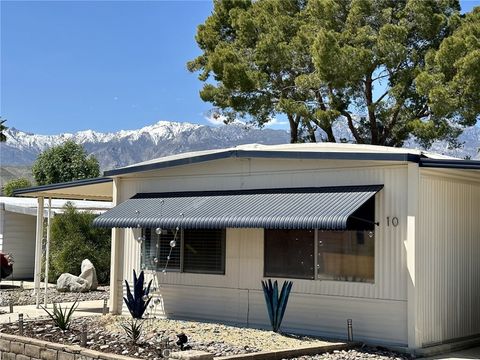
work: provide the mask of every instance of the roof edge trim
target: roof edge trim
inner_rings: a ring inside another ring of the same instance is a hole
[[[31,187],[14,190],[13,195],[15,196],[35,192],[40,192],[44,191],[60,189],[80,186],[91,185],[101,183],[112,182],[113,180],[112,178],[104,177],[100,177],[98,178],[84,179],[67,182],[53,184],[43,185]]]
[[[421,156],[419,155],[406,153],[402,154],[363,152],[365,153],[337,152],[287,151],[244,150],[239,149],[228,150],[211,154],[195,156],[141,165],[137,165],[116,169],[108,170],[104,172],[104,176],[115,176],[162,169],[171,167],[198,163],[229,158],[261,158],[298,159],[338,160],[353,160],[394,161],[419,163]]]

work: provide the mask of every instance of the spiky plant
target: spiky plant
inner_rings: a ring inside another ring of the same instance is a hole
[[[57,327],[64,331],[69,329],[71,324],[72,316],[78,306],[78,301],[75,301],[69,309],[66,305],[63,309],[60,304],[53,307],[52,313],[42,306],[42,308],[49,316]]]
[[[133,270],[133,291],[134,289],[133,296],[128,283],[125,279],[126,288],[127,292],[124,298],[125,303],[130,313],[134,319],[141,319],[151,300],[149,294],[152,281],[151,279],[146,289],[144,286],[144,273],[142,270],[137,279],[137,276],[135,270]]]
[[[141,337],[142,333],[143,322],[138,320],[139,319],[131,319],[130,322],[125,323],[120,325],[124,330],[126,334],[130,340],[132,344],[132,345],[136,345]]]
[[[283,283],[280,295],[279,294],[277,280],[272,284],[271,278],[266,281],[262,281],[262,286],[264,293],[267,308],[273,332],[278,332],[285,312],[289,297],[293,284],[291,281],[286,281]]]

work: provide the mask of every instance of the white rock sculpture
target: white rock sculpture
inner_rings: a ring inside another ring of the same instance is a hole
[[[57,279],[57,291],[62,292],[85,292],[89,291],[90,287],[90,283],[86,280],[77,276],[68,273],[64,273]]]
[[[89,290],[96,290],[98,286],[98,282],[95,268],[91,261],[87,259],[86,259],[82,261],[81,268],[81,273],[79,277],[86,280],[90,285]]]

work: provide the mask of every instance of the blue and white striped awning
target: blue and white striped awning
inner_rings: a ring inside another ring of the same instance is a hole
[[[122,228],[149,227],[196,229],[231,228],[307,229],[341,230],[347,228],[347,223],[357,210],[382,189],[384,185],[363,185],[355,186],[273,189],[160,193],[141,193],[118,205],[95,219],[93,224],[98,227]]]

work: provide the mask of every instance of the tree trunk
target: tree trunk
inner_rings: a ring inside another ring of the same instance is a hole
[[[287,117],[289,121],[290,129],[290,143],[297,143],[298,141],[298,123],[292,114],[287,114]]]

